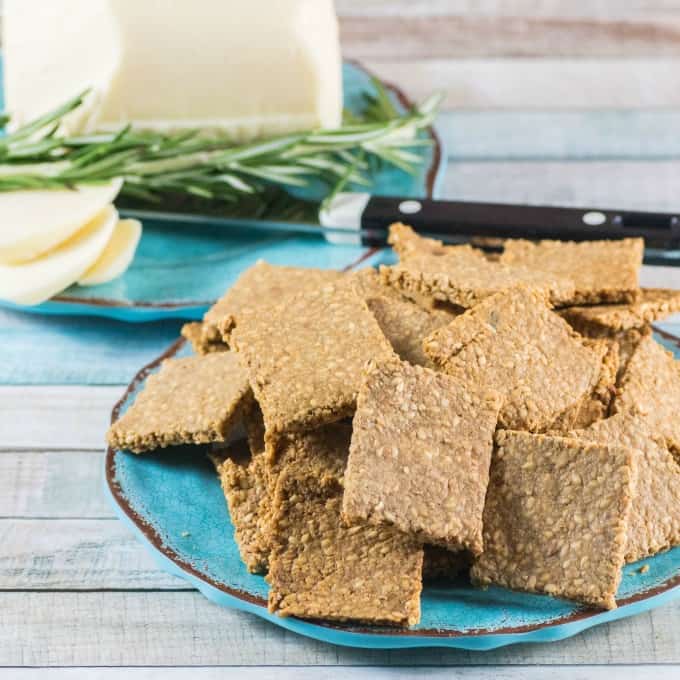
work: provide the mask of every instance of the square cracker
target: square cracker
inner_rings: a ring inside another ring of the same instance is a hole
[[[628,523],[635,483],[635,452],[627,448],[587,443],[572,439],[501,430],[496,437],[497,447],[491,467],[491,475],[484,514],[484,553],[472,564],[471,577],[476,584],[495,584],[518,590],[545,593],[608,609],[616,608],[615,594],[619,584],[626,546]]]
[[[149,376],[142,392],[138,395],[133,404],[108,430],[109,446],[138,452],[175,445],[224,442],[238,422],[245,406],[253,399],[245,370],[241,367],[234,353],[223,352],[164,361],[159,372]]]
[[[400,257],[399,264],[390,267],[382,266],[379,271],[384,284],[394,287],[402,294],[419,302],[426,299],[448,303],[465,308],[469,308],[489,296],[518,284],[525,283],[545,293],[555,305],[564,304],[574,297],[574,283],[569,279],[519,266],[510,266],[488,260],[482,252],[467,245],[459,246],[445,246],[441,242],[421,237],[404,224],[391,225],[389,240],[394,246]]]
[[[519,286],[485,300],[427,338],[424,343],[424,351],[444,372],[467,384],[483,384],[503,395],[504,401],[498,420],[506,428],[536,431],[547,429],[562,412],[578,404],[593,390],[601,371],[601,354],[586,346],[578,334],[562,319],[550,310],[542,295],[524,286]]]
[[[290,468],[296,472],[304,470],[306,475],[315,476],[319,486],[341,482],[346,462],[346,448],[327,446],[326,441],[349,441],[351,433],[351,422],[335,423],[286,441],[276,459],[272,460],[265,456],[264,427],[261,411],[254,401],[253,407],[248,409],[243,418],[250,452],[250,464],[237,470],[231,465],[232,478],[240,484],[240,488],[252,489],[250,496],[257,504],[247,518],[251,527],[257,528],[249,547],[261,557],[260,563],[266,568],[271,547],[272,521],[272,505],[279,476],[284,469]],[[319,460],[319,451],[326,452],[324,458]]]
[[[317,488],[335,488],[343,485],[343,481],[352,429],[351,420],[345,420],[320,427],[315,430],[293,435],[285,441],[275,460],[267,460],[268,488],[272,504],[274,499],[278,482],[284,472],[288,477],[295,476],[306,479],[314,479]],[[270,533],[274,516],[270,515],[268,519]]]
[[[617,385],[618,385],[628,365],[628,363],[642,340],[647,337],[652,335],[652,331],[650,325],[639,329],[632,329],[615,334],[609,341],[617,344],[619,351],[619,367],[617,375]]]
[[[600,339],[587,341],[585,344],[601,354],[602,360],[599,376],[591,392],[586,395],[580,402],[563,412],[552,425],[550,429],[560,431],[585,428],[595,422],[606,418],[616,389],[617,376],[620,366],[620,357],[619,344]]]
[[[265,456],[261,454],[252,456],[245,442],[239,441],[226,448],[212,452],[210,456],[215,465],[228,506],[234,530],[234,535],[241,557],[250,573],[266,573],[268,564],[269,544],[266,528],[271,509],[271,500],[268,487],[268,479]]]
[[[289,297],[284,302],[270,305],[263,309],[242,309],[231,336],[233,344],[247,370],[252,387],[263,414],[267,452],[273,458],[279,441],[290,434],[307,430],[351,416],[354,410],[363,367],[369,359],[386,359],[393,356],[393,350],[364,301],[344,284],[338,283]]]
[[[637,413],[643,416],[655,433],[664,437],[669,445],[674,448],[680,447],[680,420],[678,416],[680,409],[680,365],[674,358],[673,354],[657,343],[650,334],[640,340],[629,359],[619,383],[612,409],[613,413]]]
[[[680,544],[680,468],[662,440],[656,439],[651,429],[641,417],[629,414],[618,414],[610,418],[595,423],[586,429],[571,431],[568,436],[584,440],[627,447],[639,450],[637,484],[634,493],[628,527],[625,561],[631,563]]]
[[[371,268],[364,268],[350,273],[346,275],[347,280],[358,295],[368,302],[373,299],[380,298],[386,298],[393,301],[413,303],[425,311],[441,312],[448,312],[454,315],[462,313],[463,309],[448,303],[438,302],[430,297],[420,296],[411,292],[400,291],[382,281],[377,269]]]
[[[680,311],[680,290],[662,289],[641,289],[639,297],[635,302],[624,304],[613,304],[569,307],[560,311],[560,315],[572,325],[578,332],[589,337],[611,337],[623,332],[633,329],[641,329],[655,321]]]
[[[270,572],[267,579],[270,584],[269,610],[280,615],[343,621],[357,621],[375,624],[410,625],[417,623],[420,616],[420,600],[423,548],[416,542],[392,528],[363,525],[346,527],[341,521],[342,488],[337,461],[346,459],[351,428],[326,427],[326,436],[304,435],[297,442],[305,441],[306,456],[288,461],[281,471],[276,489],[272,527],[273,549],[270,558]]]
[[[239,441],[225,448],[215,449],[209,454],[219,475],[235,530],[235,537],[243,561],[251,573],[266,573],[272,541],[272,505],[279,476],[283,470],[289,470],[291,474],[303,474],[307,477],[314,477],[319,487],[341,484],[346,463],[347,447],[351,434],[351,422],[336,423],[287,441],[276,461],[272,462],[264,455],[263,427],[261,414],[255,403],[244,415],[244,422],[248,436],[247,442]]]
[[[243,309],[258,309],[272,302],[280,301],[287,296],[305,290],[318,288],[343,277],[340,271],[271,265],[261,260],[245,271],[225,293],[204,315],[202,331],[202,345],[226,343],[234,324],[235,319]]]
[[[366,302],[384,334],[400,358],[413,364],[432,366],[432,362],[425,355],[422,348],[422,340],[435,330],[445,325],[464,310],[451,306],[444,308],[438,308],[428,302],[416,302],[405,297],[395,289],[383,284],[376,269],[367,268],[349,274],[353,288]]]
[[[464,251],[454,252],[447,251],[443,254],[414,254],[393,266],[381,266],[380,271],[383,282],[396,288],[407,296],[429,297],[466,308],[472,307],[486,298],[515,285],[524,283],[546,294],[553,305],[565,304],[573,298],[574,286],[570,280],[547,273],[518,266],[512,266],[490,261]]]
[[[473,382],[457,380],[431,370],[395,360],[369,366],[359,395],[345,482],[343,515],[350,522],[388,523],[425,542],[441,545],[453,550],[466,549],[478,554],[482,549],[482,517],[494,431],[500,402],[495,393],[480,390]]]
[[[425,354],[423,350],[423,340],[433,332],[449,323],[455,318],[456,314],[442,309],[435,308],[427,310],[409,301],[380,296],[368,299],[367,304],[384,334],[391,344],[394,350],[401,359],[415,365],[434,367],[433,363]]]
[[[321,488],[343,486],[344,477],[352,430],[351,419],[323,426],[308,432],[293,435],[286,443],[275,463],[270,463],[270,467],[278,477],[285,472],[289,476],[298,476],[305,479],[314,479],[317,487]]]
[[[536,243],[519,239],[505,241],[501,263],[514,266],[524,266],[532,270],[570,279],[574,282],[576,290],[570,304],[592,304],[610,302],[634,302],[639,292],[638,278],[645,244],[642,239],[632,239],[576,242],[547,240]]]

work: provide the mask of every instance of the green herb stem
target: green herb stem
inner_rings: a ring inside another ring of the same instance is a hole
[[[64,119],[83,105],[87,91],[57,108],[0,139],[0,192],[33,189],[62,189],[84,184],[102,183],[118,177],[124,180],[122,193],[138,201],[155,203],[167,196],[192,196],[231,203],[245,201],[252,208],[258,200],[271,202],[271,188],[299,188],[320,181],[327,187],[326,196],[333,196],[349,184],[368,185],[376,164],[388,163],[412,174],[422,159],[417,150],[431,143],[420,132],[432,123],[440,102],[440,97],[433,97],[411,111],[400,113],[381,84],[374,80],[375,94],[365,97],[365,108],[361,114],[344,115],[347,124],[336,129],[286,135],[245,144],[235,144],[228,135],[202,136],[198,130],[164,133],[136,129],[128,125],[113,133],[102,132],[69,136],[60,132]]]

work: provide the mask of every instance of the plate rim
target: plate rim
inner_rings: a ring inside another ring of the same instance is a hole
[[[270,613],[265,599],[219,583],[199,571],[163,542],[156,530],[137,513],[125,496],[116,476],[116,450],[107,445],[104,471],[105,491],[118,517],[131,528],[162,569],[191,583],[206,597],[217,604],[251,612],[277,625],[317,640],[350,646],[376,648],[439,646],[473,649],[491,649],[521,642],[555,641],[570,637],[588,628],[607,622],[638,614],[680,597],[680,570],[676,575],[660,584],[642,592],[617,600],[617,609],[606,611],[582,608],[546,623],[493,629],[471,629],[464,631],[445,631],[437,629],[375,629],[354,625],[350,631],[342,623],[304,620],[293,617],[280,617]],[[112,408],[110,422],[114,422],[131,395],[164,360],[173,357],[189,343],[181,336],[161,354],[138,371]],[[680,337],[654,326],[654,331],[680,346]]]

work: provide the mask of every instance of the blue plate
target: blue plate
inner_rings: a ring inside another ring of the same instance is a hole
[[[343,269],[368,254],[366,248],[359,246],[332,246],[319,236],[295,236],[248,231],[236,232],[209,225],[195,226],[180,220],[171,224],[144,220],[143,235],[133,263],[124,275],[109,283],[92,287],[73,286],[47,302],[31,307],[19,306],[0,301],[0,306],[45,314],[89,314],[129,321],[150,321],[165,318],[198,319],[242,271],[259,259],[265,259],[271,263]],[[375,177],[371,191],[376,194],[418,197],[433,197],[443,172],[445,157],[435,131],[429,130],[434,145],[424,150],[424,162],[414,176],[392,167],[383,167]],[[354,112],[360,111],[363,93],[373,91],[369,73],[357,63],[345,63],[343,69],[345,107]],[[412,103],[394,86],[386,85],[399,109],[403,111]]]
[[[483,650],[520,642],[545,642],[567,638],[595,625],[634,615],[659,606],[680,596],[680,547],[624,568],[623,578],[617,596],[618,608],[611,611],[597,611],[547,596],[518,593],[499,588],[475,589],[464,581],[424,586],[421,600],[422,618],[421,623],[410,629],[380,628],[306,621],[295,618],[281,618],[268,612],[266,607],[267,585],[262,577],[248,573],[240,559],[225,501],[212,465],[207,461],[204,448],[195,446],[170,449],[141,456],[109,449],[106,458],[106,490],[119,517],[128,524],[162,569],[184,579],[216,604],[251,612],[279,626],[313,638],[336,644],[372,648],[390,648],[438,646]],[[149,374],[155,372],[164,357],[189,355],[190,349],[180,339],[161,357],[141,370],[113,411],[112,419],[116,419],[133,401]],[[663,342],[678,354],[678,339],[665,334]],[[648,572],[641,573],[642,565],[649,566]]]

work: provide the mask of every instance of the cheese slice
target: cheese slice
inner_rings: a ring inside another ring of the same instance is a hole
[[[110,240],[118,220],[117,210],[110,206],[106,208],[75,235],[51,252],[30,262],[16,265],[0,265],[0,299],[23,305],[34,305],[42,302],[65,289],[78,280],[99,258]]]
[[[130,121],[143,128],[160,129],[198,128],[230,132],[238,140],[319,127],[334,127],[340,124],[342,104],[341,61],[337,21],[332,0],[86,0],[4,0],[3,49],[5,56],[5,103],[17,123],[22,123],[64,102],[87,87],[93,88],[85,106],[66,121],[69,132],[115,127]]]
[[[43,190],[6,192],[0,193],[0,264],[17,264],[29,261],[41,256],[68,239],[96,216],[115,199],[122,185],[122,180],[115,180],[103,185],[89,185],[73,190]]]
[[[142,226],[139,221],[132,219],[119,220],[109,242],[98,259],[77,282],[82,286],[91,286],[106,283],[120,276],[129,266],[133,259],[141,236]]]

